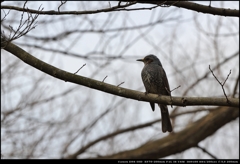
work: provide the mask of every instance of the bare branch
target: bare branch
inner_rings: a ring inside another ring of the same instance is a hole
[[[172,99],[171,92],[179,88],[180,86],[181,88],[180,84],[179,86],[170,91],[169,92],[168,88],[165,87],[165,88],[169,94],[171,99],[171,106],[173,109],[172,103]]]
[[[10,42],[19,38],[25,35],[29,32],[36,27],[37,21],[36,21],[39,15],[40,14],[36,14],[34,17],[31,13],[26,12],[26,10],[29,10],[25,8],[25,7],[27,3],[27,1],[26,1],[23,6],[23,8],[20,20],[19,25],[15,31],[11,25],[9,25],[9,31],[10,29],[9,36],[5,36],[4,33],[4,31],[1,31],[1,37],[5,39],[1,41]],[[23,19],[25,13],[27,13],[28,17],[25,21],[24,18]],[[38,11],[42,11],[44,9],[40,7],[39,6]],[[7,14],[5,14],[5,16],[2,20],[6,17]]]
[[[200,82],[206,78],[210,73],[211,72],[206,72],[203,76],[199,78],[192,84],[190,86],[183,94],[184,97],[193,87],[194,87]],[[221,65],[227,62],[235,57],[239,55],[239,51],[236,52],[222,61],[223,62],[218,63],[212,70],[215,70],[216,69]]]
[[[60,7],[66,3],[68,1],[61,1],[61,3],[58,8],[58,12],[60,12]]]
[[[207,6],[198,4],[196,3],[184,1],[166,1],[165,0],[164,5],[173,6],[179,7],[191,10],[198,12],[201,12],[206,14],[210,14],[224,16],[235,17],[239,17],[239,10],[233,9],[222,8],[212,7]],[[160,3],[157,1],[138,1],[138,3],[156,4]]]
[[[179,85],[179,86],[171,90],[170,92],[172,92],[177,89],[181,87],[181,85]]]
[[[97,10],[81,11],[60,11],[62,12],[52,10],[48,11],[36,10],[30,9],[26,9],[18,7],[12,6],[1,6],[2,9],[7,9],[19,11],[23,11],[40,15],[77,15],[90,14],[94,14],[104,12],[109,12],[118,11],[119,8],[129,7],[130,6],[136,4],[136,1],[132,1],[134,2],[131,2],[127,4],[119,6],[118,5],[113,7],[102,9]]]
[[[150,159],[148,158],[155,159],[165,157],[169,155],[175,154],[181,152],[190,148],[191,147],[196,147],[196,145],[207,137],[215,133],[219,128],[223,126],[227,123],[239,117],[239,112],[238,108],[218,107],[217,110],[211,111],[211,114],[209,114],[195,122],[181,131],[173,135],[169,135],[163,138],[158,139],[149,141],[144,144],[132,149],[125,151],[114,153],[113,154],[99,157],[94,158],[96,159]]]
[[[165,23],[171,21],[176,20],[180,17],[172,17],[174,18],[169,18],[166,20],[162,19],[158,19],[158,20],[154,22],[141,25],[129,27],[124,27],[108,29],[102,29],[96,30],[92,29],[86,30],[78,30],[80,29],[65,31],[64,32],[54,35],[56,36],[44,36],[42,37],[38,36],[38,37],[31,35],[26,35],[26,37],[37,40],[49,41],[50,40],[54,41],[66,38],[66,36],[76,33],[107,33],[114,32],[119,31],[117,32],[123,31],[134,30],[143,28],[148,27],[150,27],[160,23]],[[28,45],[26,46],[30,46],[32,45]],[[38,48],[37,46],[36,48]]]
[[[226,16],[239,17],[239,10],[234,9],[230,9],[211,7],[207,6],[198,4],[197,3],[181,1],[167,1],[161,2],[161,4],[160,5],[158,1],[132,1],[134,2],[130,2],[124,5],[120,5],[120,2],[117,6],[103,9],[98,10],[86,11],[64,11],[62,12],[50,10],[51,11],[40,11],[31,9],[24,10],[26,11],[31,13],[47,15],[65,15],[65,14],[69,15],[74,14],[72,15],[87,14],[93,14],[102,12],[106,12],[119,11],[119,8],[122,8],[130,6],[134,4],[139,3],[155,4],[158,5],[154,7],[154,8],[158,6],[165,7],[173,6],[180,7],[191,10],[199,12],[211,14],[215,15]],[[25,11],[23,10],[25,9],[13,6],[1,6],[2,9],[10,9],[20,11]],[[137,10],[135,9],[128,9],[128,11],[133,10]],[[123,9],[121,10],[125,10],[127,9]]]
[[[8,10],[8,12],[6,14],[4,10],[3,9],[4,14],[3,18],[1,20],[1,25],[3,20],[4,21],[7,15],[9,14],[10,10]]]
[[[75,158],[79,155],[83,153],[88,149],[94,145],[100,142],[100,141],[108,139],[116,136],[120,134],[126,133],[131,131],[135,131],[136,130],[145,128],[151,126],[156,123],[158,123],[163,120],[162,119],[159,119],[152,121],[129,127],[117,130],[113,132],[106,135],[104,135],[90,142],[89,143],[82,147],[74,153],[64,158],[71,159]],[[171,115],[170,114],[170,118],[174,118],[178,116],[189,114],[200,112],[204,111],[204,109],[195,109],[197,110],[182,112],[177,114]],[[217,109],[212,109],[209,111],[213,111]]]
[[[116,86],[118,87],[124,83],[125,82],[121,82],[121,83]]]
[[[237,89],[239,85],[239,74],[236,80],[236,81],[233,92],[232,97],[235,97],[236,93],[237,93]]]
[[[103,80],[102,81],[102,82],[106,81],[104,80],[109,76],[105,76]]]
[[[231,69],[229,73],[229,74],[228,74],[226,79],[225,80],[222,85],[224,85],[227,80],[229,77],[230,73],[231,75]]]
[[[167,96],[163,96],[159,97],[159,96],[155,94],[151,94],[145,95],[145,93],[132,90],[120,87],[118,86],[124,83],[122,81],[117,87],[113,85],[107,84],[100,81],[95,80],[85,77],[76,75],[62,70],[48,64],[36,58],[17,46],[12,43],[7,44],[7,45],[1,42],[1,46],[3,46],[5,50],[11,53],[26,63],[41,71],[46,73],[56,78],[78,84],[88,87],[106,92],[112,94],[127,98],[135,99],[135,100],[151,102],[165,104],[167,105],[172,104],[180,106],[193,105],[209,105],[228,106],[239,107],[239,99],[233,98],[227,98],[232,101],[230,105],[228,102],[223,101],[223,98],[196,97],[184,97],[184,103],[183,105],[182,99],[183,97],[175,97],[171,104],[171,99]]]
[[[82,65],[74,74],[78,73],[85,65],[86,67],[86,63]]]
[[[226,98],[228,104],[229,103],[230,105],[230,102],[225,92],[224,85],[228,78],[231,73],[231,69],[228,75],[227,76],[227,77],[223,83],[220,82],[217,77],[216,77],[211,69],[210,65],[209,64],[209,69],[214,77],[221,86],[224,94]]]
[[[121,2],[120,0],[118,3],[118,6],[120,6]]]

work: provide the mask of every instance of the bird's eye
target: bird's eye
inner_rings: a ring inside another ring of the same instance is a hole
[[[151,63],[153,61],[149,58],[145,58],[145,62],[147,63]]]

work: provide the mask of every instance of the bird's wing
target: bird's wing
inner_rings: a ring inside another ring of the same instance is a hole
[[[163,83],[166,88],[167,88],[166,91],[168,94],[166,94],[171,96],[171,94],[169,84],[168,79],[166,75],[165,71],[161,66],[162,75],[163,73],[162,79],[163,77]]]

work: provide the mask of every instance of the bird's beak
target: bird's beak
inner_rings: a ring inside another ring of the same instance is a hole
[[[136,61],[140,61],[143,62],[145,60],[141,59],[137,59]]]

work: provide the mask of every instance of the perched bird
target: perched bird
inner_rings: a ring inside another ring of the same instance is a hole
[[[148,55],[142,59],[138,59],[137,61],[142,61],[144,64],[144,66],[141,73],[142,79],[144,85],[146,90],[146,94],[151,93],[160,95],[164,95],[171,96],[170,88],[166,74],[159,59],[154,55],[150,54],[151,55]],[[167,106],[168,105],[158,104],[159,108],[160,107],[162,119],[162,130],[165,134],[166,131],[170,132],[172,131],[172,127]],[[154,111],[155,108],[155,104],[154,103],[150,103],[152,110]]]

